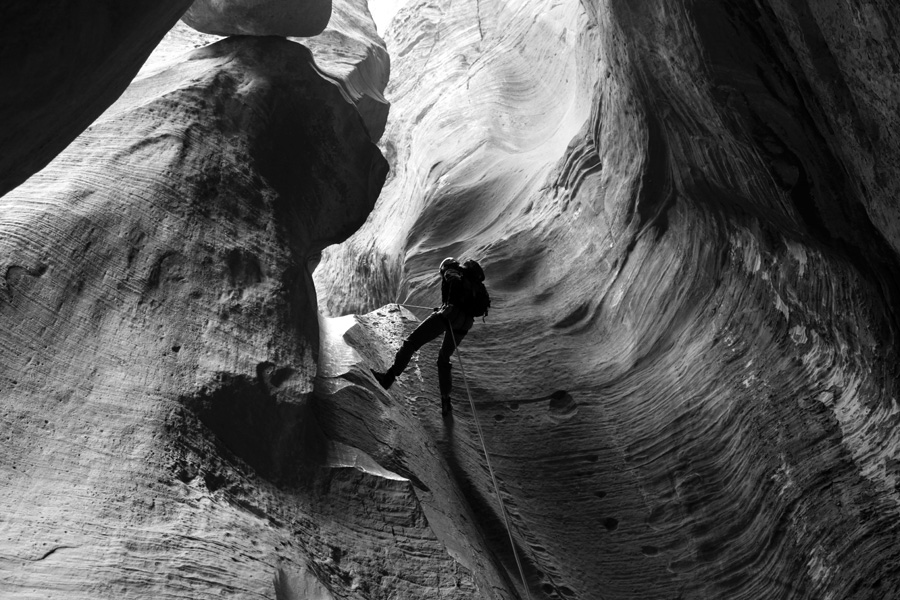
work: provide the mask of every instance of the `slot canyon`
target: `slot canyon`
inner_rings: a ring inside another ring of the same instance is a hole
[[[0,595],[4,599],[256,598],[277,600],[524,599],[546,600],[889,599],[900,597],[900,41],[900,5],[883,0],[373,0],[94,0],[11,1],[0,10],[1,113],[6,126],[0,136]],[[441,302],[440,262],[448,256],[479,261],[492,302],[453,355],[452,416],[441,415],[436,342],[423,346],[391,389],[382,389],[371,371],[385,371],[406,336]]]

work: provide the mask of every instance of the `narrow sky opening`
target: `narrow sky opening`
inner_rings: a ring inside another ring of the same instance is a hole
[[[369,10],[374,20],[379,34],[383,37],[391,20],[398,10],[410,0],[368,0],[368,4]]]

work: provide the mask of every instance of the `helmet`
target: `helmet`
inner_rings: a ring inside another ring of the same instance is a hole
[[[448,257],[443,260],[440,265],[440,273],[443,274],[447,269],[452,268],[459,268],[459,263],[456,259],[452,257]]]

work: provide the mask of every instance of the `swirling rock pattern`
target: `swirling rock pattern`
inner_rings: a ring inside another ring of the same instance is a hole
[[[307,38],[291,37],[292,41],[302,44],[311,50],[317,67],[324,75],[339,85],[346,98],[356,105],[373,140],[377,141],[383,133],[390,104],[382,96],[390,75],[390,61],[383,41],[376,31],[374,23],[367,10],[365,0],[346,0],[336,4],[327,28],[319,35]],[[182,59],[183,55],[197,48],[217,41],[221,36],[201,33],[180,22],[168,32],[142,69],[139,77],[156,71]]]
[[[382,581],[399,581],[392,587],[425,597],[436,583],[410,574],[417,562],[455,582],[452,561],[425,522],[409,481],[377,470],[353,468],[339,458],[355,453],[327,440],[309,414],[318,346],[315,300],[308,262],[324,245],[339,241],[359,226],[371,208],[386,174],[386,164],[352,105],[346,102],[337,86],[319,76],[306,47],[277,38],[231,38],[194,52],[187,60],[137,82],[51,165],[0,200],[0,509],[4,537],[0,543],[0,595],[4,598],[217,598],[227,595],[289,599],[310,591],[318,597],[374,598]],[[392,526],[405,531],[406,546],[388,549],[383,539]],[[366,525],[365,514],[388,514],[375,528]]]
[[[378,141],[383,134],[390,106],[383,94],[390,75],[390,61],[384,42],[376,31],[375,24],[368,10],[366,0],[345,0],[334,5],[329,25],[321,35],[297,41],[309,47],[319,68],[340,83],[348,99],[356,105],[366,124],[374,141]]]
[[[395,75],[387,91],[393,113],[382,142],[393,171],[368,222],[344,244],[326,252],[315,275],[323,308],[332,313],[364,312],[394,300],[430,306],[438,295],[433,269],[444,255],[473,256],[482,261],[496,302],[486,324],[476,324],[463,345],[467,374],[525,565],[527,585],[535,598],[891,598],[899,595],[897,337],[898,229],[895,111],[899,53],[885,35],[900,23],[899,10],[884,2],[564,2],[440,1],[418,1],[399,13],[386,37]],[[454,433],[435,429],[490,545],[522,594],[488,476],[457,375]],[[391,396],[397,403],[424,397],[437,412],[432,362],[436,349],[427,347]],[[386,340],[396,345],[411,323]],[[364,359],[383,368],[386,356]]]
[[[191,27],[205,33],[218,35],[297,36],[315,36],[325,30],[331,16],[332,0],[194,0],[181,19]]]
[[[0,133],[0,197],[42,168],[118,98],[156,45],[190,4],[190,0],[136,0],[125,5],[115,0],[61,0],[38,2],[26,0],[8,0],[0,8],[0,70],[3,80],[0,90],[0,119],[4,124]]]

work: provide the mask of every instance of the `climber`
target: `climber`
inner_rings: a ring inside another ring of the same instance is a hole
[[[451,399],[452,383],[450,358],[454,351],[473,325],[474,317],[486,315],[490,305],[490,299],[483,284],[484,272],[475,260],[468,260],[461,266],[456,259],[450,257],[441,261],[440,268],[442,306],[434,310],[405,340],[397,352],[392,365],[383,373],[372,370],[373,374],[384,389],[388,389],[407,366],[414,352],[443,333],[444,337],[438,355],[437,364],[443,416],[449,416],[452,410]]]

